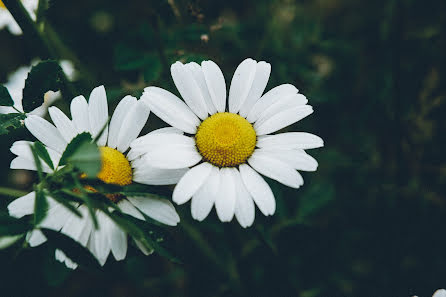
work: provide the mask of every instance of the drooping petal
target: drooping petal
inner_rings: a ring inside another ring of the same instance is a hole
[[[108,139],[107,146],[114,149],[118,146],[118,141],[119,135],[125,119],[129,112],[137,102],[137,100],[135,97],[128,95],[123,98],[116,107],[111,119],[109,129],[109,134]]]
[[[242,179],[245,186],[248,191],[251,195],[254,201],[262,213],[266,216],[274,214],[276,206],[276,203],[271,189],[264,179],[254,170],[249,166],[245,164],[241,164],[239,168]]]
[[[117,224],[112,221],[107,225],[108,229],[108,238],[111,251],[117,261],[123,260],[125,258],[127,251],[127,235]]]
[[[60,153],[64,152],[67,143],[62,136],[57,128],[42,118],[34,115],[29,115],[25,120],[25,125],[30,132],[40,141],[46,146],[51,148]]]
[[[35,247],[42,244],[42,243],[46,242],[47,238],[45,236],[40,230],[36,229],[34,230],[32,230],[27,236],[27,241],[31,247]]]
[[[236,194],[235,215],[237,219],[241,226],[245,228],[250,226],[253,224],[255,217],[255,209],[254,202],[251,196],[247,190],[243,182],[239,171],[237,169],[234,176],[236,176],[235,181]]]
[[[108,106],[106,94],[104,86],[101,86],[94,88],[90,95],[89,102],[89,114],[90,130],[93,138],[97,137],[102,130],[106,124],[108,120]],[[108,127],[105,128],[100,138],[98,139],[97,144],[100,146],[105,146],[107,141],[108,135]]]
[[[253,153],[253,154],[248,160],[249,165],[257,171],[264,175],[273,179],[287,186],[295,188],[299,188],[303,183],[303,179],[301,175],[292,167],[286,163],[274,158],[272,158],[266,154],[258,150]]]
[[[48,109],[48,111],[50,115],[53,122],[59,131],[61,135],[65,140],[68,143],[78,134],[75,126],[69,118],[58,108],[53,106]]]
[[[94,231],[94,249],[95,255],[101,265],[104,265],[106,261],[111,250],[108,231],[109,229],[109,224],[115,224],[107,215],[100,211],[96,211],[96,215],[99,225],[99,229]]]
[[[250,91],[256,72],[257,63],[255,60],[248,58],[241,62],[235,71],[231,83],[229,94],[229,112],[234,113],[238,113],[238,112],[245,101]]]
[[[219,188],[220,178],[219,167],[212,166],[211,172],[206,180],[193,196],[191,206],[191,214],[193,218],[199,221],[203,220],[207,217],[211,210],[214,204],[216,195]]]
[[[130,202],[142,212],[148,216],[164,224],[172,226],[176,226],[179,222],[180,218],[171,202],[166,199],[159,198],[155,196],[151,197],[143,196],[145,197],[127,197]]]
[[[197,116],[203,120],[208,117],[207,107],[206,103],[199,86],[195,80],[193,75],[189,68],[184,65],[180,62],[177,62],[171,65],[171,74],[175,84],[182,97],[185,101],[189,107]]]
[[[296,122],[313,113],[313,108],[307,104],[303,106],[298,106],[278,113],[267,119],[260,124],[255,123],[254,126],[257,135],[263,135],[275,132]]]
[[[221,169],[219,173],[220,177],[219,189],[216,195],[215,202],[216,211],[219,218],[222,222],[227,222],[231,221],[234,215],[235,211],[236,197],[235,180],[236,176],[234,172],[238,169],[225,167]]]
[[[248,95],[245,101],[242,105],[239,112],[242,117],[246,117],[253,106],[259,99],[262,95],[265,89],[268,82],[271,71],[271,65],[263,61],[257,63],[255,76],[250,90]]]
[[[14,158],[11,162],[10,167],[12,169],[23,169],[28,170],[37,171],[37,167],[34,161],[35,160],[31,160],[19,156],[19,157]],[[42,171],[46,173],[52,173],[50,172],[54,171],[44,164],[42,164]]]
[[[88,104],[84,96],[76,96],[72,101],[70,107],[71,112],[72,120],[78,132],[78,133],[89,132],[90,132],[90,124],[89,117]]]
[[[324,144],[323,140],[319,137],[315,135],[309,133],[301,132],[289,132],[287,133],[282,133],[274,135],[267,135],[258,137],[257,143],[256,145],[261,148],[272,149],[276,148],[289,149],[310,149],[322,147]]]
[[[187,133],[194,134],[200,122],[198,118],[185,103],[172,93],[157,87],[146,87],[144,90],[141,100],[147,104],[152,112],[154,113],[165,122]]]
[[[174,202],[178,204],[182,204],[188,201],[204,183],[211,173],[212,167],[213,166],[209,163],[206,162],[194,167],[187,172],[181,179],[175,188],[173,192],[172,198]]]
[[[203,61],[201,64],[202,69],[208,90],[210,94],[213,104],[218,112],[224,112],[226,107],[226,86],[224,77],[222,72],[218,65],[212,61]]]

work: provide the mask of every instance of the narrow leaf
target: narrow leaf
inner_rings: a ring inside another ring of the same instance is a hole
[[[39,157],[52,169],[54,169],[54,166],[49,154],[45,146],[40,142],[35,142],[34,145],[34,147]]]
[[[36,193],[34,207],[34,225],[38,225],[46,216],[48,209],[48,202],[43,191],[38,186],[35,192]]]
[[[1,85],[0,86],[0,105],[3,106],[13,106],[14,104],[14,102],[9,93],[9,92],[5,86]]]

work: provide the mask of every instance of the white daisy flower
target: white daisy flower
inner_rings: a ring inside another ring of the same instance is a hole
[[[102,168],[97,177],[106,183],[124,186],[135,182],[147,184],[175,184],[187,170],[183,169],[168,170],[154,168],[142,161],[138,156],[129,161],[128,156],[133,153],[131,149],[127,154],[130,143],[137,138],[148,118],[150,111],[146,104],[131,96],[127,96],[120,101],[114,112],[109,125],[97,141],[102,157]],[[62,154],[69,142],[78,134],[84,132],[90,132],[93,137],[97,136],[108,120],[108,106],[104,86],[93,89],[88,103],[82,95],[73,99],[71,103],[71,121],[58,107],[49,107],[49,113],[54,125],[39,116],[31,115],[25,119],[25,126],[37,139],[45,145],[56,169]],[[90,249],[102,266],[106,261],[111,250],[116,260],[121,260],[125,258],[127,249],[127,234],[104,213],[100,211],[96,212],[99,225],[99,229],[95,230],[86,205],[81,205],[78,209],[84,215],[80,218],[48,196],[49,208],[46,218],[41,222],[40,226],[62,232]],[[166,225],[175,226],[181,220],[169,200],[152,197],[127,197],[112,194],[106,196],[118,206],[123,212],[139,219],[144,220],[142,213]],[[11,162],[11,169],[20,169],[37,170],[29,144],[33,142],[23,141],[16,141],[11,148],[11,152],[18,156]],[[35,192],[32,192],[15,200],[7,206],[11,216],[17,217],[32,214],[34,209]],[[31,247],[43,243],[46,239],[38,229],[27,235]],[[72,268],[77,266],[60,251],[56,251],[56,258]],[[42,162],[43,172],[52,172],[52,169]],[[142,251],[147,254],[151,253],[137,242]]]
[[[7,9],[2,1],[0,0],[0,29],[7,27],[10,32],[15,35],[19,35],[23,34],[21,29],[11,14]],[[36,12],[38,5],[38,0],[22,0],[21,2],[29,14],[32,20],[36,20]]]
[[[192,199],[191,208],[192,217],[200,221],[207,217],[214,204],[219,219],[224,222],[230,222],[234,215],[242,227],[252,226],[255,215],[254,202],[265,216],[274,214],[276,205],[274,196],[269,186],[259,173],[290,187],[299,188],[303,183],[302,177],[297,170],[316,171],[318,162],[307,154],[304,150],[323,146],[323,140],[317,136],[303,132],[292,132],[269,135],[300,120],[313,112],[312,107],[306,104],[308,100],[293,85],[284,84],[274,88],[262,96],[269,78],[271,67],[268,63],[246,59],[237,68],[232,79],[227,103],[225,80],[219,67],[213,61],[203,61],[201,66],[193,62],[184,65],[178,61],[171,66],[171,74],[174,82],[185,102],[170,92],[157,87],[145,87],[142,99],[156,115],[169,124],[189,135],[173,134],[153,134],[139,138],[131,144],[132,149],[145,154],[144,159],[153,166],[165,169],[176,169],[191,168],[178,183],[173,193],[173,200],[178,204],[182,204]]]
[[[8,90],[14,102],[14,107],[23,113],[22,98],[23,90],[25,86],[25,82],[29,73],[31,69],[34,65],[38,64],[39,60],[35,60],[28,66],[23,66],[18,68],[18,69],[8,76],[8,81],[4,85]],[[45,115],[48,108],[50,106],[57,100],[61,98],[61,94],[60,91],[55,92],[53,91],[47,91],[44,96],[44,102],[41,106],[30,112],[30,114],[34,114],[40,116]],[[61,68],[70,80],[74,80],[77,74],[72,63],[67,60],[61,60],[60,63]],[[17,111],[12,107],[0,106],[0,113],[16,113]]]
[[[439,289],[436,291],[435,292],[432,297],[446,297],[446,290],[444,289]]]

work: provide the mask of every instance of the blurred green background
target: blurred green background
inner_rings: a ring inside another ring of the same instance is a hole
[[[16,246],[0,252],[0,296],[291,296],[308,297],[361,296],[431,296],[435,289],[446,286],[446,186],[446,116],[446,2],[438,0],[380,0],[370,1],[348,0],[248,0],[206,1],[202,0],[128,1],[54,1],[45,13],[45,20],[61,39],[56,39],[58,58],[72,59],[79,73],[75,86],[78,93],[88,95],[93,87],[104,83],[112,106],[126,94],[140,95],[145,86],[157,85],[176,93],[168,68],[175,60],[199,62],[210,58],[221,66],[228,85],[236,66],[247,57],[270,62],[273,70],[266,90],[283,83],[292,83],[308,97],[315,114],[287,129],[315,133],[324,139],[326,147],[309,152],[320,162],[316,173],[303,173],[305,184],[300,190],[291,189],[268,179],[277,199],[276,215],[266,218],[257,210],[254,226],[245,230],[236,223],[219,223],[214,210],[203,223],[192,221],[189,204],[177,207],[183,222],[178,227],[166,229],[164,245],[184,263],[176,264],[158,255],[144,256],[135,248],[130,248],[126,260],[117,263],[112,257],[102,269],[93,271],[82,268],[72,271],[54,260],[54,248],[50,243],[31,249],[20,249]],[[0,33],[0,81],[5,82],[8,75],[20,66],[29,64],[38,54],[26,35],[15,36],[3,29]],[[8,170],[13,156],[8,150],[14,140],[33,138],[23,129],[1,138],[0,145],[1,160],[0,185],[27,191],[31,189],[34,175],[18,170]],[[161,121],[151,114],[146,131],[162,126]],[[70,97],[55,103],[67,112]],[[3,211],[12,198],[1,197],[0,206]],[[170,194],[171,186],[162,190]]]

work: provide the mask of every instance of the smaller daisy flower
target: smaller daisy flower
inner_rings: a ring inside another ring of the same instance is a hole
[[[444,289],[439,289],[436,291],[435,292],[432,297],[446,297],[446,290]]]
[[[0,0],[0,29],[7,27],[10,32],[15,35],[21,35],[22,31],[11,14],[7,9],[3,2]],[[21,2],[29,14],[31,18],[35,21],[36,17],[35,13],[37,9],[38,4],[38,0],[22,0]]]
[[[178,169],[191,168],[180,180],[173,192],[173,201],[180,205],[192,199],[191,208],[192,217],[200,221],[207,217],[214,205],[219,219],[224,222],[229,222],[235,216],[241,226],[246,227],[253,225],[255,214],[254,202],[265,216],[274,214],[276,205],[274,196],[269,186],[260,174],[266,176],[292,188],[299,188],[304,182],[298,171],[316,171],[318,162],[303,150],[324,146],[322,139],[312,134],[301,132],[292,132],[272,134],[304,118],[313,112],[312,106],[307,105],[308,100],[293,85],[284,84],[272,89],[262,96],[270,75],[271,67],[268,63],[246,59],[237,68],[232,79],[227,102],[225,80],[220,68],[213,61],[203,61],[201,66],[193,62],[184,65],[178,61],[171,66],[172,78],[184,101],[168,91],[155,87],[145,88],[142,99],[158,117],[179,130],[183,131],[186,135],[176,134],[165,135],[153,134],[139,138],[131,144],[132,149],[147,153],[143,156],[150,165],[165,169]]]
[[[137,138],[149,116],[149,108],[142,102],[131,96],[126,96],[119,103],[114,112],[109,125],[97,142],[100,149],[102,160],[102,167],[97,177],[105,183],[125,186],[137,182],[147,184],[175,184],[185,172],[185,169],[169,170],[154,168],[142,161],[137,152],[128,151],[130,143]],[[34,115],[29,116],[25,121],[25,126],[37,139],[45,145],[52,160],[57,168],[61,155],[70,141],[79,133],[88,132],[95,138],[108,121],[108,106],[104,86],[93,89],[88,103],[83,96],[75,97],[71,103],[72,121],[60,110],[56,107],[49,107],[49,113],[54,125],[42,118]],[[62,232],[87,247],[96,257],[102,266],[111,252],[117,261],[125,258],[127,249],[127,234],[102,211],[96,211],[99,229],[94,229],[90,215],[85,205],[76,205],[81,213],[83,218],[78,217],[48,196],[49,208],[46,218],[41,222],[40,226]],[[138,219],[144,220],[144,214],[166,225],[176,226],[180,219],[173,206],[168,200],[155,197],[126,197],[122,195],[109,194],[105,195],[119,207],[121,211]],[[37,170],[29,144],[33,142],[19,141],[13,144],[11,151],[17,156],[11,163],[11,169],[20,169]],[[11,216],[17,217],[32,214],[34,207],[35,193],[33,192],[15,200],[7,206]],[[27,236],[31,246],[39,245],[46,240],[43,234],[39,230],[35,230]],[[56,258],[72,268],[76,267],[75,263],[65,256],[62,251],[56,251]],[[42,162],[43,172],[52,172],[52,169]],[[152,252],[145,249],[140,243],[135,242],[145,254]]]
[[[30,66],[23,66],[19,68],[14,72],[8,76],[8,81],[4,85],[8,90],[14,102],[14,107],[19,111],[23,112],[22,102],[22,98],[23,90],[25,86],[25,82],[28,75],[32,67],[39,62],[35,59]],[[47,91],[44,96],[44,103],[39,107],[29,113],[41,116],[45,115],[49,106],[50,106],[57,100],[61,98],[61,94],[60,91],[55,92],[53,91]],[[60,65],[62,69],[69,79],[72,80],[76,78],[76,72],[72,63],[66,60],[60,61]],[[17,111],[12,107],[0,106],[0,113],[14,113]]]

